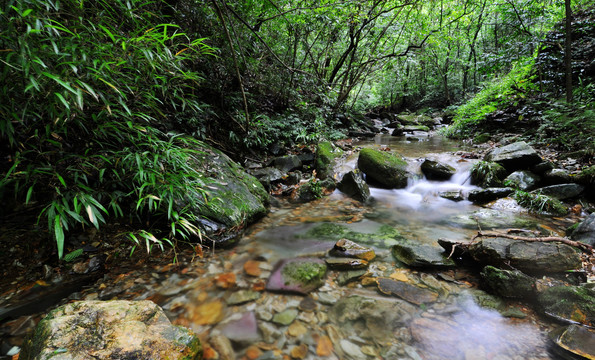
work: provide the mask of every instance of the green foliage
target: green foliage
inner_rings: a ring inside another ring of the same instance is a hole
[[[325,276],[327,268],[324,264],[320,263],[308,262],[291,262],[284,267],[282,271],[284,278],[288,278],[300,283],[307,284],[320,281]]]
[[[201,191],[201,177],[186,164],[192,154],[192,141],[156,130],[171,112],[183,111],[202,112],[202,104],[194,94],[204,78],[189,66],[197,59],[214,51],[201,39],[191,40],[177,25],[166,23],[159,16],[160,2],[130,1],[21,1],[11,1],[0,9],[0,17],[4,26],[0,33],[0,40],[3,44],[0,96],[0,138],[7,147],[12,161],[7,168],[1,168],[0,197],[13,193],[17,200],[44,204],[40,217],[47,218],[47,227],[56,241],[59,257],[63,257],[66,232],[76,225],[100,227],[111,217],[154,218],[169,226],[168,239],[198,235],[198,231],[185,207],[177,206],[189,191]],[[146,235],[145,238],[163,248],[163,241]]]
[[[544,112],[543,120],[536,134],[541,141],[550,145],[554,144],[559,148],[565,150],[590,149],[595,149],[595,101],[590,101],[581,106],[577,105],[570,105],[561,102],[547,105],[547,109]]]
[[[471,174],[471,181],[472,183],[482,187],[497,187],[502,186],[502,180],[506,175],[506,170],[500,165],[493,162],[479,161],[472,165],[470,172]]]
[[[560,216],[567,214],[568,210],[560,201],[549,196],[537,193],[530,193],[519,190],[516,190],[513,196],[518,203],[520,205],[532,211],[539,213],[548,213],[553,215]]]
[[[495,111],[522,101],[527,97],[529,93],[537,88],[532,82],[533,77],[532,72],[534,60],[531,58],[515,63],[512,69],[506,76],[488,83],[486,87],[478,93],[469,101],[458,108],[452,124],[443,132],[448,136],[459,138],[465,138],[471,135],[475,129],[478,129],[486,119],[487,115]]]

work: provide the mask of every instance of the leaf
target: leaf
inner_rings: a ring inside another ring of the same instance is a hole
[[[64,233],[59,214],[54,217],[54,234],[57,246],[59,259],[61,259],[63,255],[64,245]]]
[[[78,249],[73,251],[69,253],[64,256],[64,261],[69,262],[73,261],[74,260],[83,254],[84,250],[81,248]]]
[[[70,110],[70,106],[63,96],[59,93],[56,92],[55,94],[56,96],[63,104],[68,110]]]

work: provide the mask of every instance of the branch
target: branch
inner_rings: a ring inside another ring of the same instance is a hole
[[[516,240],[535,242],[560,242],[580,249],[587,252],[594,252],[594,247],[588,244],[577,241],[574,241],[564,237],[551,236],[541,237],[530,237],[511,235],[510,234],[492,231],[479,231],[474,237],[473,235],[472,241],[480,237],[499,237]]]

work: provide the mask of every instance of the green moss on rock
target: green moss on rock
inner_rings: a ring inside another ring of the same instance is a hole
[[[471,172],[471,180],[472,184],[477,185],[481,187],[501,187],[503,184],[503,179],[506,177],[507,173],[506,169],[501,165],[494,162],[480,161],[472,165]]]
[[[390,188],[402,188],[406,187],[409,175],[407,171],[407,163],[402,156],[396,153],[390,153],[368,148],[361,149],[358,159],[358,165],[359,169],[375,182]]]
[[[318,177],[321,179],[333,178],[334,172],[333,168],[335,159],[343,155],[343,151],[339,148],[333,146],[332,142],[319,142],[316,149],[315,167]]]
[[[284,279],[289,279],[295,282],[307,285],[320,282],[324,277],[326,273],[327,269],[326,265],[322,263],[308,262],[296,262],[298,261],[289,263],[283,268],[282,273]]]

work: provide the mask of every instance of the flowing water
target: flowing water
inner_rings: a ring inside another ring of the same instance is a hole
[[[335,272],[330,275],[325,285],[311,296],[320,303],[317,311],[327,313],[315,316],[316,321],[301,320],[306,329],[300,340],[284,334],[282,344],[276,344],[288,350],[303,343],[310,347],[304,358],[322,358],[317,339],[328,336],[334,345],[332,354],[324,358],[358,359],[554,359],[548,350],[547,332],[553,327],[549,321],[538,316],[528,307],[520,303],[505,303],[477,289],[477,275],[464,270],[424,272],[413,271],[397,263],[390,253],[392,242],[372,243],[378,256],[367,271],[370,276],[397,278],[439,292],[438,301],[414,306],[402,300],[382,295],[374,285],[361,281],[338,285],[342,277]],[[418,135],[408,139],[378,135],[374,140],[358,143],[354,147],[386,148],[401,153],[410,162],[410,169],[416,176],[405,189],[392,190],[372,188],[373,202],[365,206],[336,191],[330,196],[308,204],[287,204],[273,209],[270,215],[252,229],[241,244],[271,264],[280,259],[301,256],[316,256],[333,247],[334,240],[313,236],[312,230],[323,224],[339,224],[348,230],[362,234],[371,234],[388,225],[410,240],[437,246],[436,240],[442,238],[467,242],[478,229],[520,227],[553,229],[556,225],[545,219],[536,219],[522,212],[509,200],[498,201],[489,209],[476,206],[467,201],[452,201],[439,196],[444,191],[465,193],[474,188],[469,182],[469,170],[474,160],[461,159],[462,145],[437,136]],[[455,166],[457,173],[448,181],[428,181],[421,174],[419,167],[425,157]],[[296,305],[297,299],[275,297],[267,302],[274,313]],[[355,150],[338,169],[341,174],[355,168],[358,154]]]

